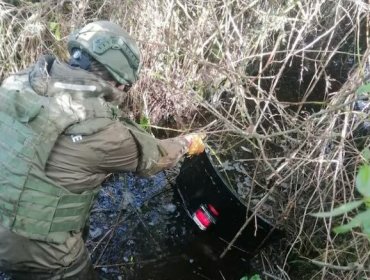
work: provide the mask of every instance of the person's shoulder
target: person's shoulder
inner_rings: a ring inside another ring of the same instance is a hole
[[[28,89],[29,87],[29,74],[33,67],[29,67],[25,69],[16,73],[14,73],[10,74],[7,78],[5,78],[1,84],[1,87],[6,90],[22,90],[27,87]]]

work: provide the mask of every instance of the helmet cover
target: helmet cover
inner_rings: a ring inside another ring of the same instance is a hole
[[[107,21],[97,21],[88,24],[70,35],[67,43],[69,52],[71,56],[76,48],[81,49],[86,52],[105,67],[112,75],[117,82],[121,84],[131,85],[137,80],[140,69],[140,52],[136,43],[132,37],[117,24]]]

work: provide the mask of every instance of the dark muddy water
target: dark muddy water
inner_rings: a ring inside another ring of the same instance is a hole
[[[92,259],[100,274],[108,279],[187,279],[239,279],[244,276],[259,273],[250,267],[249,260],[253,250],[257,248],[265,236],[269,226],[262,221],[258,230],[258,238],[254,236],[255,226],[246,229],[234,247],[222,259],[220,256],[245,219],[245,209],[239,207],[237,202],[221,188],[216,188],[219,183],[209,169],[204,174],[199,170],[188,168],[177,181],[170,182],[165,173],[161,173],[151,179],[141,179],[131,175],[114,175],[105,183],[104,190],[99,197],[93,211],[91,222],[90,236],[87,244],[92,254]],[[216,204],[221,213],[217,224],[206,231],[200,230],[191,218],[191,213],[203,202]],[[216,195],[207,195],[211,192],[221,195],[225,202],[221,207]]]

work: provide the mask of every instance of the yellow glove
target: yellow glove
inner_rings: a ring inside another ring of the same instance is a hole
[[[187,154],[190,155],[197,155],[202,153],[205,149],[205,145],[203,141],[204,137],[205,139],[205,134],[203,133],[194,134],[196,133],[192,134],[190,134],[185,136],[185,138],[188,142],[188,150]]]

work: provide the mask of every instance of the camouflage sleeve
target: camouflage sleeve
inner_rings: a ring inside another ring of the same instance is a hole
[[[151,162],[149,168],[138,170],[138,174],[142,176],[149,176],[153,175],[162,170],[174,167],[187,151],[188,150],[186,141],[182,138],[178,137],[177,138],[173,138],[161,140],[155,139],[157,140],[157,144],[161,149],[165,151],[157,160]]]
[[[136,172],[141,176],[151,176],[162,170],[173,167],[188,150],[188,142],[184,137],[179,137],[162,140],[156,139],[141,128],[136,124],[128,120],[124,120],[125,125],[129,130],[135,140],[139,153],[139,161]]]
[[[74,135],[67,135],[59,139],[60,145],[59,149],[61,158],[55,166],[60,172],[65,172],[65,170],[91,170],[95,173],[104,172],[122,172],[129,171],[134,172],[141,176],[151,176],[164,169],[173,167],[188,149],[186,138],[174,138],[163,140],[158,140],[134,123],[130,121],[121,121],[119,122],[113,122],[102,130],[91,135],[83,136],[74,141]],[[54,149],[52,160],[49,159],[49,165],[60,155]],[[81,180],[87,175],[83,172],[77,172],[77,176]],[[67,177],[58,173],[55,177]],[[62,166],[63,162],[67,163]],[[69,174],[68,178],[72,177]]]

